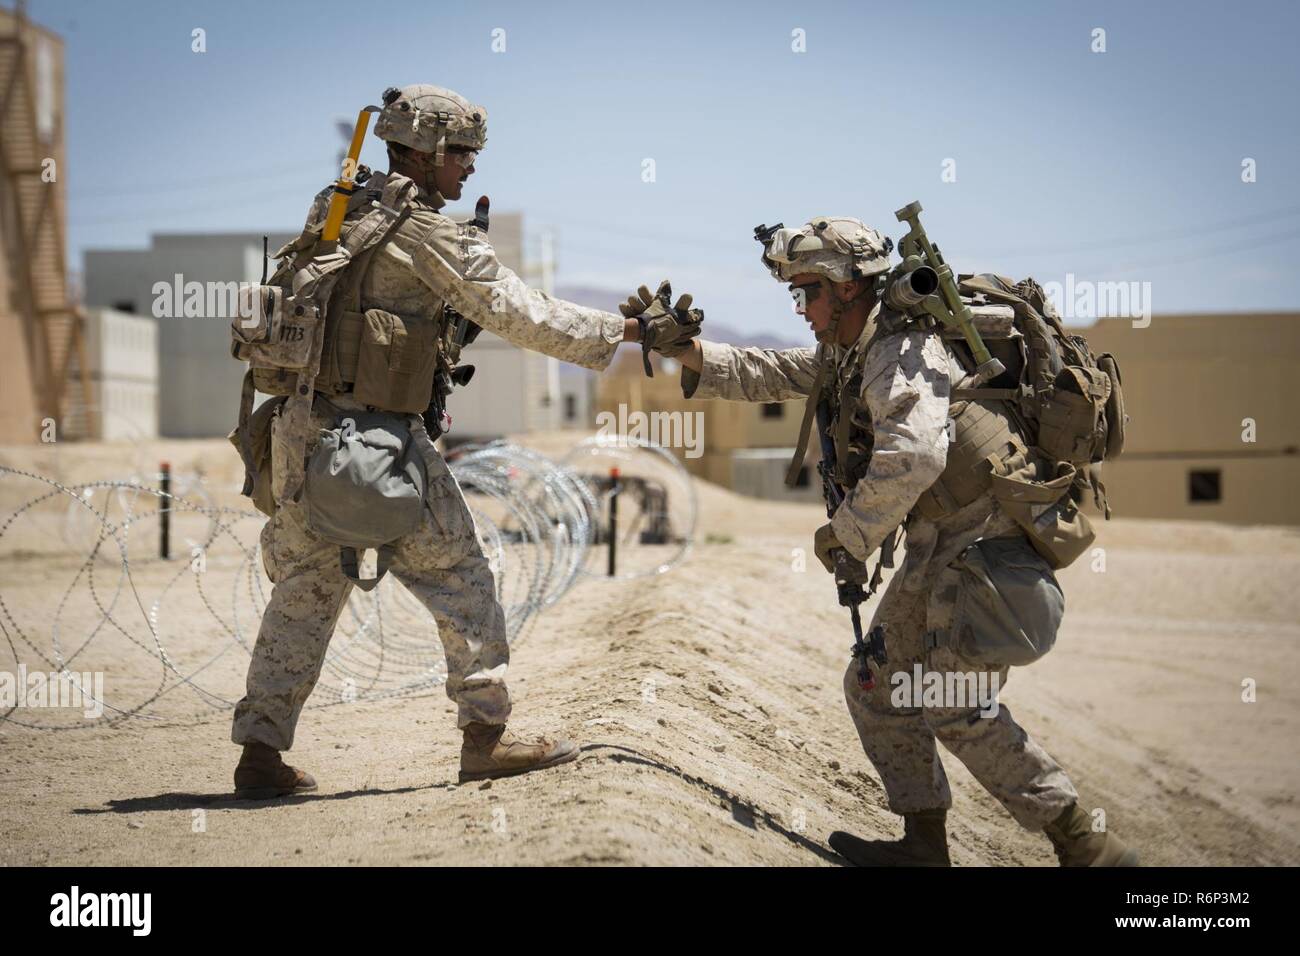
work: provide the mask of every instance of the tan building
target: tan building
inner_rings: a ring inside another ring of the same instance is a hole
[[[671,448],[691,474],[746,494],[780,500],[821,501],[820,482],[814,466],[820,455],[812,448],[796,489],[784,487],[784,476],[797,439],[804,403],[802,399],[778,403],[751,403],[716,400],[687,400],[682,397],[677,362],[660,358],[654,379],[645,378],[639,350],[627,349],[621,352],[609,371],[598,379],[596,411],[617,414],[620,403],[632,411],[700,414],[704,453],[698,458],[687,457],[683,448]]]
[[[82,315],[69,303],[65,245],[65,187],[63,43],[58,36],[27,21],[21,4],[14,10],[0,8],[0,339],[6,346],[0,353],[0,442],[34,442],[45,431],[44,421],[61,423],[69,405],[65,393],[70,356],[82,349]],[[82,378],[78,397],[83,409],[89,401],[89,381]]]
[[[1300,368],[1300,313],[1154,316],[1147,328],[1135,328],[1129,319],[1103,319],[1080,332],[1095,352],[1111,351],[1119,361],[1130,419],[1124,455],[1103,467],[1112,512],[1123,517],[1202,519],[1239,523],[1300,524],[1300,502],[1294,493],[1300,486],[1300,393],[1294,383]]]
[[[1294,383],[1300,370],[1300,313],[1154,316],[1147,327],[1135,327],[1130,319],[1103,319],[1076,330],[1096,353],[1113,352],[1119,361],[1130,420],[1124,454],[1102,470],[1113,514],[1127,518],[1200,519],[1238,523],[1300,524],[1300,388]],[[790,492],[780,482],[797,437],[803,400],[768,405],[711,400],[692,402],[682,399],[675,362],[647,380],[642,373],[639,354],[630,349],[600,381],[596,408],[616,412],[620,402],[633,410],[703,413],[703,456],[694,460],[673,449],[691,473],[718,484],[761,497],[820,500],[816,445],[810,449],[807,486]]]

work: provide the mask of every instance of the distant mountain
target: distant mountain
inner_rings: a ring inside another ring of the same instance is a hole
[[[779,349],[808,346],[812,344],[811,335],[805,340],[763,332],[744,332],[732,326],[708,318],[707,311],[702,336],[710,340],[740,346],[753,346],[764,348]],[[562,286],[555,289],[556,297],[581,305],[617,313],[618,306],[626,300],[627,293],[620,294],[608,289],[580,286]]]

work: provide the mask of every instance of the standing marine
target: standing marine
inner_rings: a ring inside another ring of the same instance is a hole
[[[878,583],[880,563],[891,568],[895,538],[905,527],[905,559],[878,603],[867,643],[860,638],[844,680],[845,697],[865,751],[884,784],[890,809],[903,817],[905,835],[898,841],[865,841],[846,833],[833,833],[830,845],[855,864],[949,865],[946,819],[952,795],[935,743],[942,742],[1023,827],[1047,834],[1062,865],[1133,865],[1137,856],[1079,806],[1076,790],[1060,765],[1016,723],[1006,706],[989,707],[989,700],[899,696],[896,689],[919,674],[960,677],[996,692],[1012,664],[1028,663],[1052,645],[1065,603],[1052,569],[1069,563],[1092,539],[1076,506],[1086,481],[1083,459],[1101,460],[1092,440],[1112,388],[1095,366],[1074,374],[1050,329],[1056,318],[1036,284],[1018,286],[994,276],[962,277],[962,303],[1007,334],[1002,341],[1062,393],[1054,404],[1022,412],[1020,400],[1036,401],[1010,373],[986,382],[974,374],[983,361],[963,337],[939,323],[941,262],[914,220],[920,206],[908,207],[915,228],[903,241],[904,264],[890,270],[891,240],[851,217],[817,217],[798,229],[759,227],[763,265],[789,289],[818,346],[780,350],[742,348],[696,339],[663,349],[681,361],[684,396],[760,403],[808,397],[802,432],[788,482],[798,476],[813,427],[821,437],[830,521],[815,532],[815,552],[843,589]],[[1065,394],[1075,377],[1084,382],[1081,395]],[[876,574],[868,575],[865,562],[879,550]],[[1030,311],[1042,322],[1022,337]],[[984,372],[1006,371],[993,362]]]
[[[233,778],[238,796],[266,797],[316,789],[312,776],[283,762],[303,707],[319,677],[331,636],[353,586],[373,587],[388,569],[430,611],[446,656],[446,693],[459,709],[461,781],[517,774],[571,761],[579,751],[570,740],[522,739],[507,728],[512,706],[505,678],[510,650],[495,581],[461,490],[433,443],[446,426],[445,395],[469,376],[458,354],[478,326],[518,346],[596,370],[605,368],[623,340],[663,346],[698,333],[699,314],[669,306],[666,288],[625,317],[562,301],[532,289],[501,263],[487,237],[486,202],[471,222],[452,221],[441,208],[459,197],[486,142],[486,109],[443,87],[416,85],[384,92],[383,106],[363,110],[340,184],[319,193],[301,235],[274,255],[280,266],[268,284],[264,278],[256,314],[234,325],[235,356],[250,362],[235,441],[246,463],[246,492],[270,517],[260,535],[264,566],[274,585],[252,654],[245,694],[234,711],[232,740],[244,748]],[[370,113],[378,113],[375,134],[386,143],[390,171],[374,174],[355,165]],[[367,547],[378,547],[378,578],[359,579],[356,556]],[[254,390],[276,396],[252,411]]]

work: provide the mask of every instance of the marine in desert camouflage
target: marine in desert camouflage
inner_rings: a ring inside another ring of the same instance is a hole
[[[269,430],[271,517],[261,534],[265,567],[274,585],[253,652],[244,696],[235,709],[231,739],[245,748],[234,777],[237,793],[252,798],[315,789],[311,776],[284,763],[279,753],[291,747],[301,710],[319,677],[330,637],[354,583],[340,567],[339,549],[312,531],[294,479],[320,434],[344,412],[371,409],[402,415],[429,476],[422,525],[396,543],[392,572],[434,615],[447,663],[446,693],[457,704],[462,735],[461,781],[521,773],[570,761],[579,753],[573,741],[517,738],[506,726],[512,707],[505,679],[510,652],[494,579],[461,491],[435,447],[422,412],[453,343],[447,308],[515,345],[593,369],[606,368],[622,340],[670,347],[678,336],[699,332],[671,307],[651,298],[626,317],[566,302],[530,288],[498,259],[481,222],[456,222],[441,211],[448,200],[458,200],[486,138],[486,110],[445,88],[421,85],[386,90],[374,132],[388,147],[390,171],[360,175],[342,227],[341,245],[348,247],[349,230],[386,203],[395,224],[382,242],[346,268],[327,317],[313,403],[296,403],[310,421],[290,421],[292,402],[275,411]],[[399,330],[408,346],[398,365],[366,363],[362,336],[374,332],[375,316],[387,323],[379,332]],[[317,196],[300,240],[281,251],[309,255],[329,210],[331,189]],[[274,370],[256,369],[259,390],[275,390]],[[292,438],[308,435],[305,449]]]
[[[883,628],[886,650],[882,674],[929,672],[972,674],[1004,682],[1008,667],[961,657],[956,640],[970,548],[993,548],[1003,569],[1022,576],[1017,593],[1002,595],[1019,616],[1055,633],[1062,604],[1055,576],[998,504],[974,462],[1024,451],[994,402],[956,401],[953,386],[969,379],[970,356],[965,356],[934,327],[883,305],[879,294],[890,268],[891,241],[854,218],[818,216],[799,229],[759,227],[764,266],[793,293],[798,312],[817,338],[816,347],[779,350],[743,348],[699,340],[678,351],[684,396],[761,403],[808,397],[801,444],[790,474],[797,474],[818,404],[826,406],[822,424],[835,451],[834,475],[843,499],[814,537],[815,550],[829,571],[846,551],[862,584],[872,580],[865,563],[877,550],[888,567],[897,531],[906,525],[905,558],[876,607],[871,629]],[[905,818],[903,840],[866,842],[844,832],[832,835],[831,845],[856,864],[949,864],[945,819],[952,793],[935,744],[942,742],[1022,826],[1048,834],[1063,865],[1135,863],[1135,855],[1108,833],[1094,833],[1064,770],[1018,725],[1006,707],[983,708],[974,700],[959,706],[896,706],[888,679],[867,687],[856,659],[844,674],[845,697],[865,751],[883,781],[891,810]]]

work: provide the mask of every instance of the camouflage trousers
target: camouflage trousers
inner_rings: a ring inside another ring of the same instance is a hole
[[[284,495],[291,480],[285,435],[293,429],[278,416],[272,427],[273,490],[278,506],[260,534],[264,566],[274,586],[263,616],[247,676],[246,693],[235,709],[231,739],[236,743],[260,742],[282,751],[291,748],[298,718],[322,671],[330,638],[354,584],[341,571],[339,548],[317,537],[307,526],[303,506]],[[408,417],[413,438],[427,465],[428,489],[423,523],[417,530],[398,541],[390,571],[433,615],[444,651],[447,671],[446,694],[458,705],[460,727],[472,722],[503,724],[510,715],[511,705],[505,679],[509,656],[503,610],[497,599],[493,572],[477,538],[474,522],[456,482],[417,415]],[[319,428],[332,426],[336,412],[318,397],[312,415],[308,451],[316,444]],[[339,411],[361,407],[345,396],[332,402]]]
[[[875,685],[869,692],[859,685],[856,660],[849,666],[844,679],[845,698],[865,751],[881,778],[892,811],[899,814],[952,806],[949,784],[936,747],[936,739],[958,758],[981,784],[1026,828],[1039,830],[1077,800],[1077,793],[1062,768],[1018,725],[1005,705],[985,706],[967,696],[961,702],[948,697],[935,707],[928,698],[922,706],[896,706],[916,703],[916,697],[895,694],[896,688],[908,685],[894,676],[904,672],[912,683],[916,674],[967,675],[973,684],[982,679],[994,697],[1007,678],[1008,668],[987,672],[943,646],[927,648],[926,632],[945,633],[952,623],[959,587],[959,574],[950,566],[922,577],[919,589],[907,590],[904,573],[896,574],[882,597],[871,626],[884,625],[888,661],[882,668],[874,664]]]

